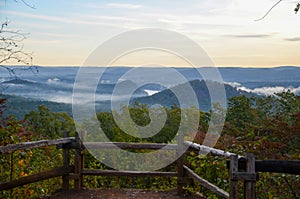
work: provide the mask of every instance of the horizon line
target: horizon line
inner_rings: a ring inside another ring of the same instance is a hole
[[[30,66],[24,65],[2,65],[2,66],[9,67],[54,67],[52,68],[57,67],[104,67],[102,68],[114,67],[119,68],[117,67],[129,68],[133,68],[137,67],[144,68],[165,68],[163,67],[172,68],[275,68],[294,67],[300,67],[300,64],[299,66],[295,65],[290,65],[264,66],[203,66],[199,67],[183,66],[144,66],[126,65],[121,65],[103,66],[91,66],[73,65],[28,65]],[[1,65],[0,67],[1,68]]]

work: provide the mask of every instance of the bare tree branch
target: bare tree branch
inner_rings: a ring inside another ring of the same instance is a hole
[[[31,5],[26,2],[27,1],[21,0],[23,3],[24,4],[29,7],[33,9],[35,9],[35,6],[33,4]]]
[[[280,0],[272,6],[264,16],[258,19],[254,20],[255,21],[259,21],[263,19],[271,12],[273,8],[277,6],[282,0]]]
[[[24,52],[23,50],[23,46],[21,43],[26,37],[27,34],[20,32],[22,31],[9,29],[8,26],[9,22],[7,20],[0,24],[0,67],[6,70],[11,78],[18,78],[18,75],[24,70],[30,70],[34,73],[38,73],[37,67],[31,65],[32,61],[32,53]],[[26,0],[12,0],[18,3],[20,2],[29,7],[35,10],[35,6],[31,4],[28,4]],[[0,94],[9,87],[3,84],[0,81]],[[14,67],[7,65],[15,62],[19,64],[24,64],[24,66]],[[20,70],[20,73],[16,72]],[[6,2],[8,0],[5,0],[5,4]]]
[[[36,67],[31,66],[32,62],[32,53],[26,52],[23,50],[23,46],[21,42],[25,39],[26,39],[26,34],[25,34],[18,30],[13,30],[8,28],[9,21],[6,21],[1,24],[0,31],[0,68],[2,68],[6,69],[11,77],[17,78],[17,74],[16,71],[23,70],[31,70],[34,72],[38,72]],[[12,67],[8,65],[12,63],[17,64],[22,64],[25,66],[16,67]]]
[[[21,0],[22,3],[27,6],[33,9],[36,9],[34,5],[32,4],[27,3],[27,1],[23,0]],[[18,0],[13,0],[18,3],[20,1]]]
[[[264,16],[258,19],[257,19],[253,21],[258,21],[262,20],[271,12],[273,8],[277,6],[282,0],[280,0],[272,6]],[[300,9],[300,4],[299,2],[296,6],[296,7],[294,10],[296,15]]]
[[[297,14],[300,8],[300,4],[299,2],[296,6],[295,10],[294,8],[295,14]]]

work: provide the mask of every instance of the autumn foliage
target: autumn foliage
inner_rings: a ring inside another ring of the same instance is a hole
[[[273,96],[248,98],[244,96],[237,96],[229,99],[226,119],[223,130],[215,147],[241,155],[248,153],[253,153],[256,159],[300,160],[300,97],[288,91]],[[43,106],[38,109],[27,114],[23,120],[18,120],[13,116],[5,116],[6,100],[0,99],[0,146],[19,142],[43,139],[51,139],[61,137],[63,132],[68,131],[74,134],[75,129],[73,120],[66,113],[55,113]],[[60,166],[62,161],[62,151],[53,147],[17,152],[0,156],[0,183],[4,182],[51,168]],[[96,117],[90,119],[100,121],[102,129],[106,132],[111,141],[142,142],[169,142],[177,133],[182,110],[176,106],[165,109],[168,115],[164,128],[154,137],[143,139],[138,139],[124,133],[115,123],[112,112],[99,112]],[[300,194],[300,176],[292,175],[265,173],[260,173],[260,178],[256,186],[257,198],[297,198]],[[226,165],[226,159],[209,155],[200,158],[198,154],[192,153],[185,157],[185,163],[202,177],[228,191],[229,187],[228,172]],[[171,189],[176,187],[176,179],[155,178],[101,177],[85,177],[85,185],[91,188],[104,187],[158,189]],[[61,178],[53,179],[31,184],[8,191],[0,192],[0,198],[37,197],[48,194],[61,187]],[[201,144],[205,138],[211,116],[212,112],[203,112],[191,107],[187,113],[190,114],[200,111],[199,126],[194,142]],[[135,104],[130,110],[131,118],[139,125],[145,125],[149,123],[149,107],[141,104]],[[106,169],[107,167],[94,158],[91,154],[87,153],[85,160],[85,168]],[[218,198],[214,195],[200,186],[190,185],[184,188],[189,192],[201,192],[209,198]],[[90,121],[83,121],[82,126],[91,131],[97,130]],[[165,171],[176,169],[176,165],[170,165]],[[226,110],[218,110],[221,112]]]

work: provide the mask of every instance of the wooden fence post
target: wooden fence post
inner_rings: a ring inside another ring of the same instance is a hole
[[[65,147],[64,148],[64,144],[62,145],[63,149],[63,167],[65,168],[69,168],[70,162],[69,149]],[[62,176],[63,182],[62,186],[62,190],[68,190],[69,188],[69,174],[67,175]],[[69,132],[64,132],[63,136],[64,138],[69,137]]]
[[[183,133],[179,132],[178,133],[178,142],[177,155],[181,155],[180,156],[177,161],[177,168],[178,172],[177,181],[177,191],[179,195],[183,194],[184,176],[183,158],[183,153],[182,155],[183,149],[183,141],[184,143]]]
[[[76,132],[75,139],[76,145],[77,145],[75,150],[74,173],[74,189],[78,191],[81,190],[82,186],[82,168],[83,162],[82,164],[83,159],[82,152],[82,140],[81,142],[79,134],[80,133]]]
[[[234,174],[238,172],[238,157],[237,155],[233,155],[231,156],[230,157],[230,174],[229,172],[230,176],[230,199],[238,199],[238,181],[234,176]]]
[[[85,146],[83,145],[84,139],[85,134],[82,132],[81,133],[81,154],[80,152],[81,158],[81,168],[80,183],[82,188],[84,184],[84,182],[82,172],[84,169],[84,160],[86,149],[85,151]]]
[[[254,178],[253,180],[245,180],[245,198],[248,199],[255,199],[256,194],[255,193],[255,186],[256,182]],[[256,175],[255,174],[255,158],[253,154],[247,154],[246,159],[247,157],[247,173]]]

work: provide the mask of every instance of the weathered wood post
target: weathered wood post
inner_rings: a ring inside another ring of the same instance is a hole
[[[62,146],[63,150],[63,167],[65,168],[69,168],[70,164],[70,161],[69,148],[65,147],[66,145],[63,144]],[[69,174],[62,176],[63,182],[62,186],[62,190],[68,190],[69,188]],[[69,132],[64,132],[63,137],[65,138],[69,137]]]
[[[84,160],[86,149],[84,145],[83,146],[84,138],[85,135],[82,131],[81,134],[81,154],[80,152],[81,156],[81,174],[84,168]],[[84,180],[82,179],[84,179],[82,173],[80,177],[81,183],[80,181],[81,187],[82,188],[84,184]]]
[[[238,181],[235,176],[235,175],[238,171],[238,156],[236,155],[231,155],[230,158],[230,174],[229,172],[230,178],[230,199],[238,199]]]
[[[80,133],[76,132],[75,139],[76,147],[75,151],[74,172],[74,189],[78,191],[81,190],[82,186],[82,167],[83,163],[82,146],[82,140],[81,142],[79,134]]]
[[[178,136],[177,141],[178,142],[177,155],[179,155],[181,156],[178,158],[177,163],[178,176],[177,177],[177,191],[179,195],[183,194],[184,176],[183,158],[183,156],[182,151],[183,153],[183,145],[184,139],[183,134],[182,132],[178,132]]]
[[[245,198],[248,199],[255,199],[256,195],[255,193],[256,178],[252,178],[252,179],[245,180]],[[256,176],[255,169],[255,158],[253,154],[247,154],[246,159],[247,157],[247,172],[248,174]]]

